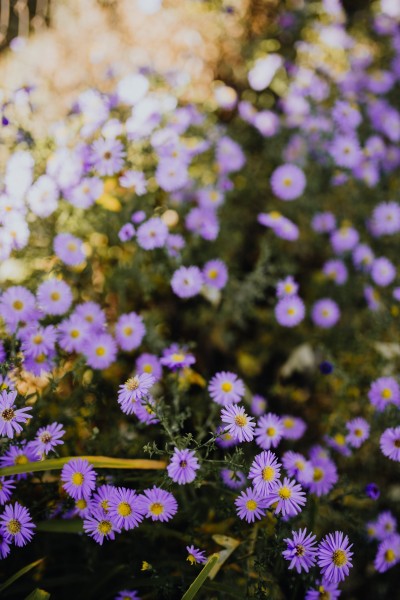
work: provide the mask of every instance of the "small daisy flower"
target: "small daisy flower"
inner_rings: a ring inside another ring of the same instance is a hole
[[[303,194],[306,184],[306,178],[303,171],[295,165],[289,164],[284,164],[275,169],[271,176],[270,182],[272,190],[275,196],[285,201],[291,201],[296,199]]]
[[[15,487],[15,483],[13,478],[0,477],[0,505],[4,505],[11,497],[14,491]]]
[[[256,394],[252,397],[250,410],[254,417],[255,416],[260,416],[264,414],[265,413],[268,406],[267,400],[262,396],[257,394]]]
[[[284,428],[283,435],[284,439],[296,440],[300,439],[303,435],[305,431],[307,426],[303,419],[289,415],[284,415],[281,417],[283,428]]]
[[[305,308],[304,303],[301,298],[295,295],[283,297],[277,304],[275,308],[275,316],[277,321],[281,326],[288,327],[292,327],[296,326],[304,319],[305,313]]]
[[[100,509],[97,509],[83,519],[83,530],[89,535],[98,543],[102,545],[105,539],[115,540],[115,533],[120,533],[121,531],[116,525],[113,520]]]
[[[107,484],[105,484],[98,487],[95,491],[91,499],[92,509],[100,509],[106,514],[108,514],[110,510],[110,504],[116,489],[115,487]]]
[[[324,265],[322,271],[325,276],[329,279],[333,281],[338,285],[342,285],[347,282],[348,276],[348,272],[347,268],[345,264],[342,260],[338,259],[333,259],[327,261]]]
[[[135,229],[133,225],[133,224],[128,222],[124,224],[121,228],[118,233],[118,236],[121,242],[125,242],[130,240],[134,237],[135,233]]]
[[[255,429],[256,443],[262,448],[266,450],[277,447],[283,436],[284,430],[281,418],[272,413],[268,413],[260,417],[257,423],[257,428]]]
[[[389,511],[385,511],[380,513],[376,522],[376,535],[377,539],[381,541],[385,539],[395,533],[397,528],[397,521],[393,514]]]
[[[201,291],[204,281],[203,276],[200,270],[197,266],[192,266],[186,267],[182,266],[174,272],[171,281],[171,286],[174,293],[181,298],[190,298],[196,296]]]
[[[224,262],[218,259],[214,259],[216,260],[211,260],[206,263],[203,268],[203,274],[204,282],[209,286],[213,288],[220,289],[224,288],[228,280],[228,271],[226,266]]]
[[[390,260],[385,257],[380,257],[373,260],[370,272],[372,281],[377,285],[383,287],[390,285],[394,280],[396,276],[396,268]]]
[[[333,436],[327,436],[329,435],[324,436],[324,440],[329,447],[335,450],[344,456],[351,456],[351,450],[348,446],[346,437],[342,433],[338,432]]]
[[[35,296],[23,286],[11,286],[3,293],[0,299],[0,313],[7,323],[14,325],[21,321],[25,321],[29,319],[35,308]]]
[[[59,324],[57,329],[59,336],[58,345],[67,352],[81,352],[85,343],[89,336],[90,327],[88,322],[77,314],[73,314],[69,318],[64,320]]]
[[[113,139],[98,139],[93,142],[91,150],[91,161],[100,176],[111,176],[123,169],[125,152],[122,144],[119,140]]]
[[[341,254],[345,252],[353,250],[359,241],[359,233],[352,227],[348,225],[342,225],[339,229],[333,231],[330,237],[330,242],[333,249],[336,254]]]
[[[167,241],[168,233],[168,226],[158,217],[154,217],[143,223],[142,223],[138,229],[136,238],[139,246],[145,250],[150,250],[163,247]]]
[[[277,293],[277,297],[282,298],[290,296],[296,296],[299,288],[298,284],[294,280],[293,276],[289,276],[284,279],[279,281],[278,282],[276,287]]]
[[[63,315],[68,311],[72,303],[72,293],[70,287],[65,281],[56,279],[50,279],[45,281],[38,287],[37,294],[37,298],[39,306],[47,315]]]
[[[121,349],[125,351],[131,351],[139,347],[146,332],[146,329],[142,317],[134,312],[120,315],[115,327],[115,334],[116,340]]]
[[[186,348],[178,346],[177,344],[173,344],[163,351],[163,356],[160,360],[161,364],[173,370],[181,369],[185,367],[189,367],[197,361],[193,355],[186,351]]]
[[[379,544],[376,556],[374,562],[375,569],[379,572],[382,573],[386,571],[400,562],[400,536],[397,534],[393,534],[384,540]]]
[[[194,451],[187,449],[180,450],[175,447],[173,455],[167,467],[169,477],[175,482],[181,485],[190,483],[196,478],[196,472],[200,467],[199,463]]]
[[[63,263],[72,267],[80,265],[84,262],[86,257],[83,248],[83,241],[69,233],[62,233],[54,237],[53,244],[54,251]]]
[[[143,374],[145,373],[153,376],[156,382],[160,379],[162,375],[162,367],[160,363],[160,359],[155,355],[147,353],[142,353],[136,361],[136,370],[138,374]]]
[[[240,518],[250,523],[254,522],[256,519],[260,519],[265,516],[265,509],[267,504],[263,496],[250,487],[249,487],[239,495],[235,500],[235,504],[237,508],[237,513]]]
[[[340,317],[340,311],[338,305],[332,300],[328,298],[324,298],[316,302],[313,306],[311,314],[311,317],[315,325],[324,328],[330,328],[334,326],[338,321]]]
[[[141,600],[136,590],[122,590],[115,596],[114,600]]]
[[[98,304],[94,302],[89,301],[77,305],[73,314],[78,316],[82,318],[89,326],[91,331],[98,332],[104,332],[106,325],[106,316],[104,312]]]
[[[240,443],[244,441],[251,441],[254,436],[254,431],[255,425],[253,417],[249,417],[245,412],[243,407],[234,404],[230,404],[221,410],[221,421],[226,424],[226,429],[232,436],[235,439]]]
[[[275,454],[270,451],[264,451],[256,456],[250,468],[249,477],[252,481],[255,491],[265,497],[280,477],[281,464],[279,463]]]
[[[22,339],[21,350],[25,356],[36,357],[42,354],[48,354],[53,352],[54,350],[57,339],[57,332],[55,327],[51,325],[46,327],[34,326],[27,326],[21,335]]]
[[[400,406],[400,389],[396,380],[392,377],[382,377],[372,382],[372,383],[368,392],[368,397],[371,402],[379,412],[384,411],[389,404],[395,404],[396,406]]]
[[[387,457],[395,461],[400,462],[400,426],[393,428],[389,428],[385,430],[380,439],[380,447],[383,454]]]
[[[158,521],[165,522],[170,520],[176,513],[178,509],[178,505],[176,500],[172,494],[155,486],[151,489],[146,489],[138,498],[138,505],[145,517],[150,518],[154,521]]]
[[[370,430],[370,426],[366,420],[360,417],[358,417],[346,423],[346,427],[348,431],[348,435],[346,436],[346,440],[351,446],[355,448],[359,448],[362,444],[362,443],[368,439]]]
[[[148,395],[150,389],[155,382],[155,378],[151,375],[145,373],[140,375],[136,375],[128,379],[123,385],[119,386],[118,399],[121,409],[126,414],[130,414],[135,413],[138,400],[139,400]]]
[[[315,494],[318,496],[326,495],[338,481],[338,476],[336,467],[333,461],[329,460],[312,460],[312,466],[313,470],[311,479],[307,482],[307,486],[310,492]]]
[[[12,439],[15,433],[19,433],[24,430],[20,423],[25,424],[31,417],[30,412],[33,407],[26,407],[19,409],[16,408],[15,401],[17,395],[17,391],[8,392],[4,390],[0,394],[0,436],[4,436]]]
[[[186,551],[188,552],[188,556],[186,560],[190,562],[191,566],[192,565],[199,563],[203,564],[207,562],[207,559],[205,555],[205,552],[196,548],[192,545],[190,546],[186,546]]]
[[[113,338],[110,334],[105,333],[90,337],[84,345],[84,352],[88,366],[94,369],[106,369],[114,362],[117,354],[117,346]]]
[[[140,524],[144,517],[143,512],[139,505],[139,497],[134,490],[128,489],[123,487],[119,487],[114,489],[116,490],[110,500],[110,509],[109,517],[111,518],[118,528],[128,530],[132,529]]]
[[[216,437],[215,441],[218,446],[222,448],[228,448],[237,445],[238,440],[233,437],[228,431],[226,431],[224,426],[217,427],[215,435]]]
[[[13,542],[17,546],[22,547],[33,538],[33,530],[37,527],[32,521],[30,514],[27,508],[26,508],[17,502],[13,505],[6,505],[3,512],[0,516],[0,532],[8,542]]]
[[[318,564],[321,569],[322,574],[329,582],[338,583],[344,580],[352,566],[351,558],[354,554],[351,551],[352,544],[349,543],[348,537],[339,531],[327,535],[321,542],[318,547]]]
[[[231,489],[239,489],[243,487],[246,483],[246,478],[245,474],[241,471],[237,470],[226,469],[222,469],[220,473],[222,481]]]
[[[282,462],[285,469],[290,477],[294,477],[299,483],[305,484],[311,481],[313,474],[313,467],[310,461],[307,461],[305,457],[301,454],[296,452],[288,451],[283,454],[282,458]]]
[[[222,371],[213,376],[208,385],[208,390],[213,401],[224,406],[234,403],[238,403],[243,398],[245,391],[244,384],[242,380],[238,378],[236,374],[229,372]]]
[[[10,445],[0,458],[0,466],[2,467],[22,465],[26,465],[27,463],[34,462],[38,460],[35,450],[31,442],[27,443],[25,441],[17,445]],[[28,477],[28,473],[20,473],[15,476],[16,480],[26,479]]]
[[[61,474],[61,479],[63,483],[63,487],[70,496],[76,500],[83,498],[88,498],[91,494],[95,487],[96,474],[93,468],[87,460],[78,458],[70,460],[63,468]]]
[[[61,439],[65,433],[65,431],[62,426],[62,425],[54,421],[52,424],[46,427],[42,427],[38,430],[34,440],[32,442],[32,447],[34,447],[38,456],[41,457],[48,454],[51,451],[58,445],[62,445],[64,443]]]
[[[305,494],[300,485],[293,480],[291,480],[285,477],[283,482],[279,481],[276,483],[271,491],[268,495],[268,506],[276,505],[275,510],[275,514],[281,513],[284,518],[286,516],[291,517],[301,512],[302,508],[306,502]]]
[[[309,569],[314,565],[316,560],[317,550],[315,546],[316,542],[316,536],[311,533],[307,534],[306,527],[304,530],[292,531],[293,539],[287,538],[283,540],[287,545],[287,549],[282,552],[283,557],[290,562],[289,569],[295,568],[298,574],[304,571],[308,573]]]
[[[338,589],[338,584],[321,579],[316,581],[317,589],[308,589],[305,596],[305,600],[337,600],[341,594],[341,590]]]

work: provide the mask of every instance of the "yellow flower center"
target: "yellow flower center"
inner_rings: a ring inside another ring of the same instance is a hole
[[[15,310],[22,310],[24,306],[24,303],[20,300],[15,300],[12,305]]]
[[[74,339],[78,338],[80,334],[79,330],[75,329],[73,329],[72,331],[71,329],[70,336]]]
[[[108,511],[109,507],[109,501],[106,499],[105,499],[101,501],[100,505],[102,509],[106,512]]]
[[[52,292],[50,296],[51,300],[56,301],[60,300],[60,296],[61,297],[59,292],[55,291],[53,292]]]
[[[173,353],[171,357],[174,362],[182,362],[184,360],[185,356],[183,353]]]
[[[295,313],[295,308],[291,307],[287,309],[287,313],[288,315],[293,316]]]
[[[222,391],[227,393],[231,391],[232,391],[233,387],[232,383],[230,382],[223,382],[221,386]]]
[[[83,484],[84,480],[84,476],[82,473],[78,472],[77,472],[73,474],[71,480],[74,485],[80,486]]]
[[[82,499],[76,501],[76,507],[81,510],[85,509],[87,507],[87,503],[86,500]]]
[[[274,427],[268,427],[266,430],[266,434],[271,437],[273,437],[276,433],[276,431]]]
[[[361,429],[358,428],[354,430],[354,432],[355,436],[360,437],[364,434],[363,433]]]
[[[275,475],[275,469],[269,465],[262,470],[262,479],[265,481],[272,481]]]
[[[106,350],[103,346],[99,346],[96,350],[95,352],[97,356],[104,356],[106,354]]]
[[[212,269],[208,271],[208,275],[210,279],[216,279],[218,275],[218,271],[216,269]]]
[[[106,535],[110,533],[112,529],[112,525],[110,521],[103,520],[99,522],[98,526],[98,530],[102,535]]]
[[[388,388],[384,388],[381,393],[383,399],[388,400],[392,398],[392,391]]]
[[[71,252],[76,252],[77,250],[77,245],[73,242],[69,242],[67,245],[67,249]]]
[[[290,187],[292,184],[292,179],[289,177],[287,177],[283,179],[283,185],[286,187]]]
[[[321,480],[322,478],[323,480],[324,472],[321,468],[315,466],[313,476],[313,480],[316,482]]]
[[[293,419],[289,418],[285,418],[283,423],[284,423],[285,428],[290,429],[294,427],[294,423]]]
[[[292,491],[287,486],[283,486],[279,491],[278,493],[281,499],[286,500],[290,499],[290,498],[292,495]]]
[[[252,511],[256,510],[257,506],[257,502],[254,500],[248,500],[246,503],[246,508],[251,511]]]
[[[43,341],[43,337],[40,335],[35,335],[32,340],[34,344],[40,345]]]
[[[153,372],[153,368],[151,364],[145,364],[143,367],[143,372],[149,374],[151,374]]]
[[[247,418],[243,415],[239,415],[236,415],[234,420],[236,425],[240,426],[238,427],[242,427],[246,426],[247,422]]]
[[[125,388],[130,391],[134,391],[134,390],[138,389],[139,385],[139,380],[137,376],[136,376],[132,378],[129,378],[125,384]]]
[[[304,470],[305,465],[303,461],[299,460],[297,460],[294,464],[296,468],[300,471]]]
[[[16,519],[12,519],[7,523],[6,528],[7,526],[7,530],[11,535],[15,535],[18,534],[21,530],[21,522]]]
[[[329,316],[330,312],[328,309],[324,309],[322,311],[321,310],[322,316],[327,317]]]
[[[334,437],[335,442],[339,445],[345,445],[346,441],[344,436],[341,434],[336,434]]]
[[[133,328],[129,326],[128,326],[123,329],[123,331],[124,335],[129,336],[133,333]]]
[[[393,562],[396,558],[396,555],[393,549],[388,549],[385,553],[384,557],[385,557],[386,562],[391,563],[389,562]]]
[[[2,417],[4,421],[8,421],[8,422],[13,420],[15,416],[15,413],[13,409],[12,408],[8,408],[4,410],[3,410],[1,414],[1,418]]]
[[[44,363],[46,359],[46,355],[42,353],[35,358],[35,362],[39,364]]]
[[[16,466],[17,465],[27,464],[29,462],[27,456],[22,454],[16,457],[14,462],[15,462]]]
[[[124,517],[128,516],[132,513],[132,509],[128,502],[120,502],[117,509],[119,515],[123,516]]]
[[[295,546],[296,555],[299,556],[304,556],[305,552],[305,547],[303,545],[299,544]]]
[[[41,442],[46,444],[50,442],[52,439],[52,435],[48,432],[44,432],[44,433],[40,435],[40,440]]]
[[[163,513],[164,511],[164,507],[161,503],[155,502],[156,503],[152,503],[149,508],[150,512],[157,516]]]
[[[273,211],[269,213],[269,215],[272,219],[276,220],[280,218],[282,214],[277,211]]]
[[[338,550],[335,550],[332,557],[334,565],[338,567],[340,567],[344,566],[347,562],[347,557],[346,553],[342,550],[340,549],[336,549]]]
[[[284,285],[284,291],[288,294],[292,292],[293,290],[293,285],[290,283],[288,283]]]
[[[189,561],[191,565],[196,564],[196,560],[194,556],[191,554],[189,554],[186,560]]]

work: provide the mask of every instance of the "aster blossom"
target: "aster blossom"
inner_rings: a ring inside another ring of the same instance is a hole
[[[237,403],[244,397],[245,390],[243,381],[234,373],[223,371],[214,375],[210,381],[208,386],[208,390],[213,401],[224,406],[228,404]]]
[[[277,505],[273,508],[275,509],[275,514],[281,513],[284,518],[286,516],[291,517],[301,512],[302,508],[306,502],[305,494],[300,485],[295,481],[286,477],[281,481],[276,482],[267,497],[268,506]]]
[[[138,505],[145,516],[152,519],[152,521],[156,521],[167,522],[175,515],[178,509],[178,505],[174,496],[169,492],[155,486],[153,488],[144,490],[144,492],[138,497]]]
[[[249,523],[253,522],[257,519],[261,519],[265,514],[265,510],[267,506],[267,502],[263,496],[251,487],[249,487],[236,498],[235,503],[238,516]]]
[[[270,451],[264,451],[256,456],[250,468],[249,477],[252,480],[255,491],[264,496],[270,491],[280,476],[280,470],[282,465],[278,462],[276,455]]]
[[[15,501],[14,505],[10,504],[4,507],[4,511],[0,516],[0,531],[8,542],[13,542],[17,546],[22,547],[32,539],[33,535],[33,531],[36,527],[32,520],[28,509]]]
[[[46,427],[41,427],[37,432],[35,438],[32,442],[32,447],[35,448],[37,455],[40,456],[47,455],[51,451],[58,445],[62,445],[64,443],[61,439],[65,433],[65,431],[62,426],[62,425],[56,422],[54,422]]]
[[[349,542],[348,536],[338,530],[327,535],[321,542],[318,547],[318,564],[321,569],[322,574],[329,582],[338,583],[344,580],[349,573],[352,563],[351,559],[353,555],[351,551],[352,546]]]
[[[248,416],[245,412],[244,407],[233,404],[228,404],[221,412],[221,419],[224,424],[226,424],[225,430],[236,440],[240,443],[244,441],[251,441],[254,436],[254,431],[255,425],[253,417]]]
[[[379,573],[383,573],[400,562],[400,536],[396,533],[388,537],[379,544],[376,556],[374,562],[374,567]]]
[[[186,551],[188,552],[188,556],[186,560],[190,562],[191,566],[198,563],[202,563],[203,564],[207,562],[207,559],[205,555],[205,552],[197,548],[196,549],[194,545],[189,545],[191,546],[186,546]]]
[[[128,530],[135,528],[141,523],[144,517],[144,514],[139,502],[139,497],[134,490],[122,487],[116,487],[110,499],[109,504],[109,516],[118,528]]]
[[[182,266],[174,272],[171,281],[171,286],[174,293],[181,298],[190,298],[195,296],[200,292],[204,282],[203,276],[199,268],[195,266],[186,267]]]
[[[311,567],[315,564],[317,552],[316,545],[316,536],[311,533],[307,533],[306,528],[296,531],[292,531],[292,539],[287,537],[284,541],[287,545],[287,549],[282,552],[283,557],[290,562],[289,569],[295,568],[298,574],[302,571],[308,572]]]
[[[167,467],[167,471],[170,478],[175,482],[181,485],[191,483],[196,477],[196,472],[200,467],[200,465],[194,451],[187,449],[181,449],[175,448],[173,455]]]
[[[272,413],[267,413],[266,415],[262,415],[259,419],[255,430],[256,442],[261,448],[268,450],[272,447],[277,447],[282,438],[284,433],[284,429],[281,418]]]
[[[19,409],[16,408],[15,401],[17,395],[17,391],[8,392],[4,390],[0,393],[0,436],[5,436],[11,439],[13,438],[15,433],[20,433],[23,429],[20,423],[25,424],[31,417],[30,412],[33,407],[26,407]]]
[[[389,404],[395,404],[396,406],[400,406],[400,388],[398,383],[394,377],[381,377],[374,381],[373,381],[368,392],[368,397],[371,402],[379,412],[384,411]]]
[[[120,405],[122,411],[127,414],[135,413],[137,402],[148,395],[150,389],[155,382],[155,379],[151,374],[143,373],[129,378],[123,385],[119,386],[118,398],[118,402]]]
[[[303,194],[306,184],[306,179],[303,171],[298,166],[291,164],[286,164],[278,167],[272,174],[270,181],[272,190],[275,195],[282,200],[287,201],[292,201],[299,197]]]
[[[70,496],[76,500],[89,497],[94,489],[95,487],[96,474],[93,468],[87,460],[79,458],[70,460],[63,468],[61,474],[61,479],[63,483],[63,487]]]
[[[117,527],[114,521],[100,509],[95,509],[92,513],[86,516],[83,521],[83,530],[89,535],[98,543],[102,545],[105,539],[115,540],[115,533],[120,533],[121,529]]]
[[[380,439],[380,447],[383,454],[387,457],[397,462],[400,462],[400,426],[396,426],[398,427],[389,428],[385,430]]]

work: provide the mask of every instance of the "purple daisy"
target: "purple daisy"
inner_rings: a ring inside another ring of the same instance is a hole
[[[201,550],[194,547],[194,545],[190,545],[192,546],[186,546],[186,551],[188,552],[188,556],[186,560],[190,562],[191,566],[192,565],[199,563],[203,564],[207,562],[207,559],[205,555],[205,552]]]
[[[135,413],[137,404],[137,402],[148,395],[150,389],[155,382],[155,378],[151,375],[145,373],[129,378],[123,385],[119,386],[118,401],[122,411],[126,414],[130,414]]]
[[[285,201],[292,201],[299,197],[303,194],[306,184],[306,178],[303,171],[295,165],[291,164],[284,164],[275,169],[271,176],[270,182],[272,190],[275,196]]]
[[[144,337],[146,330],[142,317],[134,312],[126,314],[121,314],[115,326],[115,334],[116,340],[121,349],[129,352],[139,347]]]
[[[318,496],[326,495],[338,481],[338,475],[336,465],[332,460],[328,459],[323,460],[319,459],[315,460],[312,460],[311,464],[313,469],[311,479],[305,483],[310,491]]]
[[[82,264],[85,260],[85,254],[83,250],[83,241],[69,233],[62,233],[54,237],[53,246],[55,252],[62,262],[69,266],[73,267]]]
[[[315,325],[324,328],[330,328],[334,326],[338,321],[340,317],[340,311],[338,305],[332,300],[328,298],[324,298],[316,302],[313,306],[311,314],[311,317]]]
[[[396,426],[385,430],[380,439],[380,447],[383,454],[390,459],[400,463],[400,426]]]
[[[371,482],[365,486],[365,494],[370,498],[375,501],[379,499],[380,495],[380,490],[378,486],[374,483]]]
[[[174,293],[181,298],[190,298],[196,296],[201,291],[204,281],[203,276],[200,270],[197,266],[192,266],[186,267],[182,266],[174,272],[171,281],[171,286]]]
[[[306,502],[305,493],[297,482],[286,477],[282,480],[275,483],[267,498],[268,506],[276,505],[275,507],[275,514],[281,513],[284,518],[286,516],[291,517],[301,512],[302,508]]]
[[[348,431],[348,435],[346,436],[346,440],[351,446],[355,448],[359,448],[365,440],[369,438],[370,427],[367,421],[361,417],[357,417],[346,423],[346,427]]]
[[[105,539],[115,540],[115,533],[120,533],[121,531],[110,516],[106,515],[102,509],[95,509],[92,513],[84,518],[83,523],[83,530],[89,535],[98,543],[102,545]]]
[[[3,559],[7,557],[10,552],[10,545],[8,541],[0,529],[0,558]]]
[[[382,511],[378,516],[376,524],[376,538],[381,541],[385,539],[395,533],[397,528],[397,521],[393,514],[389,511]]]
[[[238,403],[243,398],[245,391],[244,384],[242,380],[238,378],[236,374],[229,372],[222,371],[214,375],[210,381],[208,386],[208,390],[213,401],[224,406],[234,403]]]
[[[393,534],[384,540],[379,544],[376,556],[374,562],[375,569],[379,572],[382,573],[386,571],[400,562],[400,535],[396,534]]]
[[[10,445],[0,458],[0,466],[3,467],[25,465],[31,462],[34,462],[38,460],[37,456],[31,442],[28,443],[24,441],[17,445]],[[15,476],[17,480],[25,479],[28,477],[28,473],[20,473]]]
[[[347,268],[343,261],[339,259],[333,259],[327,261],[324,265],[322,270],[325,276],[333,281],[338,285],[342,285],[347,282],[348,277],[348,273]]]
[[[394,235],[400,231],[400,205],[396,202],[393,201],[389,202],[382,202],[376,206],[372,214],[372,220],[373,232],[375,236],[390,235]]]
[[[254,436],[254,430],[255,426],[254,419],[246,414],[244,408],[235,404],[228,404],[221,411],[221,421],[226,424],[225,428],[232,436],[236,440],[240,443],[244,441],[251,441]]]
[[[371,277],[374,283],[379,286],[383,287],[387,286],[393,282],[396,276],[396,268],[390,260],[385,257],[380,257],[373,260],[371,270]]]
[[[288,415],[281,416],[283,428],[284,428],[283,435],[284,439],[297,440],[303,436],[307,426],[304,420],[299,417]]]
[[[31,417],[30,412],[33,407],[26,407],[19,409],[16,408],[15,401],[17,395],[17,391],[8,392],[4,390],[0,393],[0,436],[4,436],[11,439],[14,437],[14,433],[19,433],[24,430],[20,423],[25,424]]]
[[[304,303],[301,298],[295,295],[283,297],[277,304],[275,308],[275,316],[277,321],[281,326],[288,327],[292,327],[296,326],[304,319],[305,313],[305,308]]]
[[[203,268],[203,274],[204,282],[211,287],[218,289],[223,289],[228,281],[228,271],[226,266],[223,261],[218,259],[208,261]]]
[[[68,311],[72,303],[72,294],[71,289],[65,281],[56,279],[49,279],[38,286],[37,294],[37,298],[39,306],[47,315],[62,315]]]
[[[163,356],[160,360],[161,364],[173,370],[189,367],[197,361],[194,356],[186,351],[186,348],[181,347],[177,344],[173,344],[163,351]]]
[[[282,459],[283,465],[289,476],[294,478],[301,483],[306,484],[310,482],[312,478],[313,474],[313,468],[311,462],[306,460],[306,459],[302,454],[292,451],[288,451],[283,454]]]
[[[81,352],[85,343],[89,336],[90,325],[84,318],[76,314],[72,314],[69,318],[65,319],[59,324],[57,329],[58,335],[58,343],[61,348],[67,352]]]
[[[220,426],[216,428],[215,439],[216,445],[222,448],[228,448],[237,445],[238,441],[227,431],[226,431],[224,426]]]
[[[252,397],[251,401],[250,412],[255,416],[259,416],[263,415],[266,411],[268,404],[267,400],[266,400],[263,396],[256,394]]]
[[[282,552],[283,557],[290,562],[289,569],[295,568],[298,574],[304,571],[308,573],[309,569],[314,565],[316,560],[317,550],[315,546],[316,542],[316,536],[311,533],[307,534],[306,528],[303,529],[296,532],[292,531],[293,539],[287,538],[283,540],[287,545],[287,549]]]
[[[116,595],[114,600],[141,600],[136,590],[122,590]]]
[[[231,489],[239,489],[243,487],[246,483],[246,476],[242,471],[229,469],[222,469],[220,473],[221,478],[225,485]]]
[[[368,245],[364,244],[358,244],[354,249],[352,254],[352,258],[354,265],[357,269],[365,272],[369,271],[373,262],[374,258],[374,254],[372,250]]]
[[[267,505],[265,498],[249,486],[248,488],[239,495],[235,500],[235,504],[237,508],[237,513],[240,518],[250,523],[254,522],[256,519],[260,519],[265,516],[265,509]]]
[[[15,487],[15,483],[13,478],[0,477],[0,505],[4,505],[11,497],[14,491]]]
[[[21,547],[25,545],[33,538],[33,530],[37,527],[32,521],[30,514],[27,508],[16,502],[14,505],[10,504],[5,506],[3,512],[0,516],[0,531],[8,542],[13,542],[16,546]]]
[[[168,235],[168,229],[165,223],[158,217],[153,217],[146,222],[141,224],[137,231],[136,239],[140,247],[146,250],[151,250],[155,248],[159,248],[165,245]]]
[[[139,505],[139,497],[134,490],[129,489],[122,487],[117,487],[110,499],[109,516],[118,528],[128,530],[132,529],[140,524],[144,517],[144,515]]]
[[[285,279],[278,281],[276,288],[277,290],[277,297],[281,299],[288,296],[296,296],[298,291],[299,287],[292,276],[287,276]]]
[[[186,164],[181,160],[173,158],[164,158],[160,160],[155,173],[156,180],[161,189],[167,192],[173,192],[182,189],[188,182],[188,173]]]
[[[106,484],[104,484],[96,489],[91,499],[92,507],[93,510],[100,509],[106,514],[108,514],[110,510],[110,503],[112,499],[115,492],[116,487]]]
[[[121,242],[125,242],[130,240],[134,237],[135,233],[135,229],[132,223],[125,223],[121,228],[118,233],[118,236]]]
[[[79,316],[85,321],[86,321],[92,331],[97,332],[103,332],[106,326],[106,316],[102,308],[98,304],[94,302],[89,301],[77,305],[73,314]]]
[[[262,496],[266,496],[280,477],[280,471],[282,466],[278,461],[276,455],[270,451],[264,451],[257,455],[253,461],[249,473],[249,479],[251,479],[253,484],[254,490]]]
[[[371,402],[379,412],[383,412],[390,403],[400,407],[400,389],[396,380],[392,377],[381,377],[374,381],[373,381],[368,392],[368,397]]]
[[[341,594],[341,590],[338,589],[338,584],[321,579],[316,581],[317,589],[311,589],[313,588],[307,590],[304,600],[320,600],[324,599],[329,600],[337,600]]]
[[[140,374],[144,373],[152,375],[157,382],[162,376],[162,367],[160,363],[160,359],[155,355],[147,353],[142,353],[136,361],[136,371]]]
[[[127,170],[119,179],[120,185],[125,188],[133,188],[134,193],[139,196],[141,196],[145,194],[147,190],[147,183],[143,171]]]
[[[262,448],[266,450],[277,447],[283,436],[284,430],[281,418],[272,413],[268,413],[261,416],[257,423],[257,428],[255,429],[256,443]]]
[[[89,338],[84,345],[84,352],[88,366],[94,369],[106,369],[114,362],[117,354],[117,346],[113,338],[110,334],[104,333],[102,334],[96,335]]]
[[[330,153],[337,166],[351,169],[357,166],[360,162],[362,158],[362,152],[356,136],[352,135],[337,135],[333,140],[330,146]]]
[[[338,583],[344,580],[352,566],[351,558],[354,554],[351,551],[352,544],[349,543],[348,537],[339,531],[327,535],[320,543],[318,547],[318,564],[321,569],[321,573],[329,582]]]
[[[35,308],[35,296],[23,286],[11,286],[1,295],[0,304],[0,313],[7,323],[14,327],[18,322],[29,320],[30,316],[33,312]]]
[[[138,505],[141,511],[147,518],[151,518],[154,521],[160,521],[165,522],[170,520],[176,513],[178,509],[178,505],[174,496],[170,493],[153,485],[153,488],[144,490],[143,494],[139,495],[138,500]]]
[[[175,448],[169,464],[168,463],[167,469],[169,477],[175,482],[181,485],[191,483],[196,477],[196,472],[200,467],[199,463],[194,451],[187,449],[181,449]]]
[[[30,326],[28,325],[21,334],[22,341],[21,350],[26,356],[37,357],[42,354],[49,354],[54,351],[57,338],[57,332],[55,327],[51,325],[44,327],[36,325]]]
[[[54,421],[52,424],[46,427],[41,427],[37,432],[35,438],[32,442],[32,447],[35,449],[38,456],[41,457],[48,454],[51,451],[58,445],[62,445],[64,443],[61,439],[65,433],[65,431],[62,426],[62,425]]]
[[[359,235],[357,231],[352,227],[348,225],[342,225],[338,230],[333,231],[330,237],[330,242],[333,249],[336,254],[340,254],[349,251],[353,250],[359,241]]]
[[[336,224],[336,218],[333,213],[329,212],[323,212],[321,213],[316,213],[313,217],[311,222],[311,226],[314,231],[318,233],[329,233],[335,230]]]
[[[98,139],[93,142],[91,150],[91,161],[93,166],[101,176],[111,176],[123,169],[125,152],[121,141],[114,139]]]
[[[78,500],[82,498],[88,498],[91,494],[95,487],[96,474],[92,466],[87,460],[79,458],[70,460],[63,468],[61,474],[61,479],[63,483],[63,487],[66,491],[73,499]]]

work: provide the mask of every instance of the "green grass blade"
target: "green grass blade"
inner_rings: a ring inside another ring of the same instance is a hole
[[[0,587],[0,592],[2,592],[8,587],[14,583],[17,580],[28,572],[40,564],[44,559],[45,558],[42,558],[35,561],[24,567],[17,572],[4,582]]]
[[[182,600],[192,600],[197,594],[201,588],[210,572],[219,559],[219,554],[214,554],[209,557],[207,562],[199,574],[182,597]]]
[[[37,523],[37,531],[41,532],[60,533],[83,533],[83,527],[82,520],[74,519],[69,520],[54,520],[42,521]]]
[[[97,468],[116,469],[143,469],[147,470],[158,469],[164,469],[166,465],[165,461],[160,461],[148,459],[124,459],[100,456],[68,456],[70,457],[57,458],[6,467],[0,468],[0,477],[25,473],[55,470],[61,470],[66,463],[73,459],[81,458],[85,459]]]
[[[38,588],[37,588],[24,599],[26,600],[48,600],[50,597],[50,593],[47,592]]]

